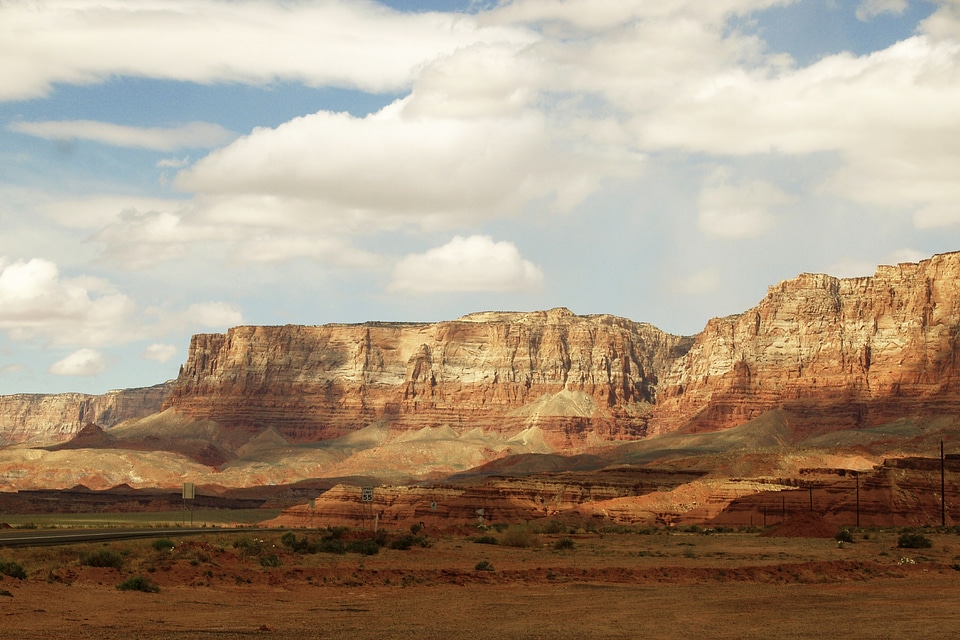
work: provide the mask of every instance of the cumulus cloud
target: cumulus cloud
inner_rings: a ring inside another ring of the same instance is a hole
[[[208,148],[222,145],[236,136],[216,123],[195,122],[173,128],[146,128],[125,126],[102,122],[80,120],[78,121],[63,121],[17,122],[11,124],[7,127],[13,131],[46,139],[62,141],[85,140],[114,146],[140,148],[161,151],[171,151],[183,148]]]
[[[183,315],[183,319],[187,324],[213,328],[225,328],[241,324],[243,319],[241,310],[236,305],[220,302],[209,302],[190,305]]]
[[[177,349],[174,345],[155,343],[146,347],[140,356],[145,359],[163,363],[168,361],[176,355]]]
[[[644,147],[707,153],[718,157],[763,154],[798,156],[820,152],[834,152],[843,165],[822,184],[822,192],[865,204],[920,209],[930,206],[960,206],[960,150],[945,142],[960,134],[960,43],[952,40],[938,41],[921,34],[899,42],[884,50],[860,57],[845,53],[829,56],[807,67],[780,69],[770,66],[732,68],[704,79],[665,108],[633,118],[634,130]],[[941,213],[918,214],[920,225],[946,221]]]
[[[402,14],[370,1],[331,0],[319,3],[277,3],[270,0],[252,0],[240,3],[223,0],[147,0],[135,3],[117,0],[88,3],[54,0],[42,3],[10,2],[0,3],[0,40],[3,44],[4,73],[0,83],[0,100],[20,100],[46,95],[54,83],[90,84],[121,75],[190,81],[199,83],[238,82],[265,84],[276,81],[296,81],[315,86],[333,85],[377,92],[397,91],[410,86],[417,70],[439,54],[448,53],[475,42],[496,41],[528,42],[536,38],[530,31],[503,26],[480,27],[472,16],[434,13]]]
[[[514,244],[504,241],[496,242],[488,236],[473,236],[465,238],[458,236],[445,245],[431,249],[424,253],[408,255],[397,264],[394,270],[391,290],[421,293],[492,291],[496,292],[519,291],[535,289],[542,283],[544,277],[540,268],[522,257]]]
[[[774,217],[770,211],[771,208],[790,201],[790,197],[778,188],[768,182],[756,180],[738,184],[728,184],[726,172],[720,172],[707,181],[700,194],[698,225],[701,231],[714,236],[731,239],[755,237],[761,235],[774,225]]]
[[[125,344],[132,341],[163,334],[173,329],[196,327],[213,327],[222,328],[242,322],[242,313],[236,305],[223,302],[196,303],[181,311],[166,311],[150,310],[149,314],[132,298],[118,291],[115,286],[103,279],[85,276],[63,277],[56,264],[46,259],[16,260],[0,257],[0,329],[16,341],[36,340],[55,345],[101,346]]]
[[[55,263],[42,259],[16,261],[0,258],[0,327],[18,340],[41,337],[58,344],[105,344],[113,342],[127,333],[123,328],[134,313],[135,305],[132,299],[116,291],[104,280],[84,277],[62,278]]]
[[[503,117],[463,118],[411,115],[404,110],[410,100],[404,99],[368,117],[357,118],[345,113],[320,112],[296,119],[274,129],[259,129],[222,149],[213,152],[179,175],[176,186],[231,202],[238,199],[239,206],[222,206],[232,220],[245,215],[244,201],[252,197],[308,202],[314,217],[335,219],[353,228],[363,228],[360,222],[373,219],[382,229],[408,222],[429,226],[498,215],[515,210],[533,199],[552,197],[560,206],[568,208],[589,192],[582,180],[599,180],[597,173],[553,146],[542,114],[532,110]]]
[[[107,361],[101,353],[93,349],[83,348],[50,365],[48,372],[56,375],[89,377],[98,375],[107,370]]]

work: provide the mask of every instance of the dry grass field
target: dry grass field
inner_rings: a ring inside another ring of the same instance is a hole
[[[516,526],[502,530],[390,532],[376,545],[365,532],[303,530],[262,534],[221,531],[197,537],[21,549],[0,549],[0,612],[4,638],[475,638],[479,639],[538,638],[955,638],[960,627],[960,535],[953,531],[923,531],[930,548],[899,548],[899,531],[857,531],[842,547],[834,538],[766,537],[754,532],[699,532],[694,530],[630,529],[584,532],[549,523],[537,529]]]

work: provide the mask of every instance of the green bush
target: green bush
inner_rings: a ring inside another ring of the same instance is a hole
[[[141,575],[131,577],[119,584],[116,588],[122,591],[132,590],[150,593],[156,593],[160,591],[160,587],[149,579]]]
[[[852,533],[847,529],[842,529],[834,536],[835,540],[839,542],[846,542],[853,543],[854,539]]]
[[[163,539],[158,539],[153,541],[151,545],[153,549],[159,552],[166,551],[173,549],[175,545],[173,541],[164,537]]]
[[[21,565],[12,561],[0,561],[0,573],[19,580],[24,580],[27,576],[25,571]]]
[[[898,540],[898,548],[910,548],[914,549],[929,548],[932,546],[931,540],[922,534],[918,533],[903,533]]]
[[[417,536],[406,534],[392,540],[389,544],[390,549],[404,550],[408,550],[413,546],[427,547],[430,546],[429,539],[425,536]]]
[[[493,565],[487,560],[483,560],[478,562],[475,566],[475,570],[480,571],[494,571]]]
[[[123,563],[123,556],[119,553],[110,549],[101,549],[94,552],[85,553],[81,555],[81,564],[92,567],[113,568],[118,570],[122,569]]]
[[[380,547],[374,539],[361,539],[359,540],[353,540],[346,545],[346,551],[353,553],[357,553],[363,555],[375,555],[379,553]]]
[[[474,538],[473,542],[479,544],[485,544],[494,545],[498,544],[498,540],[494,537],[489,535],[477,536],[479,537]]]

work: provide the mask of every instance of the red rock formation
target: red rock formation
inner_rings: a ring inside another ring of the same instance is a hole
[[[0,396],[0,446],[16,444],[46,445],[70,440],[85,426],[92,422],[104,427],[109,427],[126,420],[144,417],[158,412],[164,399],[173,386],[170,382],[150,387],[116,390],[100,395],[91,395],[75,393],[55,394],[20,394]]]
[[[234,428],[274,428],[291,442],[312,442],[338,437],[379,421],[398,431],[444,426],[514,434],[529,426],[540,426],[551,445],[563,448],[581,444],[589,437],[612,441],[645,436],[659,372],[688,347],[692,339],[670,336],[649,325],[610,316],[577,316],[563,308],[537,313],[484,313],[435,324],[370,323],[355,325],[236,327],[226,333],[193,336],[189,356],[164,407]]]
[[[879,268],[874,277],[844,279],[806,274],[771,288],[761,304],[743,314],[711,320],[688,352],[663,374],[652,424],[656,432],[717,430],[742,423],[770,409],[781,408],[819,428],[834,429],[876,425],[899,418],[960,413],[960,253],[950,253],[916,263]]]

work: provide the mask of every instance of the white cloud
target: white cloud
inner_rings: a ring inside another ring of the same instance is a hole
[[[362,119],[343,113],[322,112],[295,119],[275,129],[260,129],[211,154],[180,174],[176,186],[223,200],[232,220],[245,210],[242,199],[261,197],[302,200],[318,218],[322,216],[354,228],[364,228],[362,221],[373,219],[381,229],[412,222],[427,226],[495,216],[514,211],[534,199],[551,197],[560,206],[569,208],[593,189],[586,183],[596,183],[604,168],[592,169],[586,161],[571,157],[553,144],[542,114],[532,110],[503,117],[457,118],[406,113],[407,100],[403,100]],[[240,207],[228,206],[235,199],[241,199]]]
[[[0,329],[15,341],[41,341],[55,345],[101,346],[125,344],[136,340],[162,335],[172,330],[194,327],[228,327],[242,322],[242,313],[237,306],[223,302],[208,302],[196,303],[181,311],[142,309],[132,298],[117,291],[115,287],[103,279],[83,276],[62,277],[55,263],[42,259],[12,261],[0,256]]]
[[[116,220],[124,212],[179,211],[190,204],[184,201],[128,196],[100,195],[90,197],[61,199],[47,202],[37,207],[46,216],[67,227],[86,229],[100,229]]]
[[[48,260],[38,259],[12,262],[0,257],[0,327],[16,339],[45,338],[56,344],[106,344],[116,341],[129,332],[125,328],[136,308],[131,298],[117,292],[105,281],[94,278],[61,278],[56,265]]]
[[[807,67],[782,69],[771,65],[730,67],[727,71],[701,79],[692,91],[679,90],[677,99],[652,113],[635,115],[632,126],[643,147],[708,153],[718,157],[763,154],[797,156],[820,152],[834,152],[844,165],[824,182],[822,192],[873,206],[915,209],[933,205],[960,206],[960,149],[948,142],[960,135],[960,43],[950,40],[937,41],[920,34],[869,55],[856,56],[846,53],[827,57]]]
[[[879,15],[888,14],[899,15],[903,14],[908,7],[908,0],[862,0],[856,10],[856,17],[862,21],[867,21]]]
[[[429,293],[467,291],[471,292],[488,291],[502,292],[531,290],[537,288],[543,282],[543,274],[539,267],[523,258],[514,244],[505,241],[495,242],[489,236],[473,236],[466,238],[458,236],[445,245],[429,250],[425,253],[408,255],[396,265],[390,287],[394,291],[410,291],[420,293]]]
[[[718,270],[714,267],[710,267],[694,272],[682,278],[675,279],[671,284],[671,289],[673,292],[687,295],[700,295],[712,292],[720,289],[722,283]]]
[[[790,197],[772,184],[758,180],[732,185],[727,183],[728,173],[720,171],[710,178],[702,189],[699,200],[699,212],[698,225],[701,230],[709,235],[730,239],[756,237],[770,229],[774,224],[774,217],[770,212],[770,208],[790,201]]]
[[[176,355],[177,349],[175,345],[155,343],[150,345],[145,348],[141,355],[142,358],[162,363],[167,362]]]
[[[67,141],[86,140],[113,146],[139,148],[161,151],[171,151],[183,148],[207,148],[219,146],[234,138],[235,134],[216,124],[201,122],[195,122],[173,128],[146,128],[125,126],[102,122],[80,120],[68,121],[15,122],[7,126],[13,131],[46,139]]]
[[[170,158],[162,159],[155,164],[159,168],[181,168],[187,166],[190,161],[189,155],[182,158]]]
[[[48,372],[56,375],[85,377],[98,375],[107,370],[107,361],[101,353],[93,349],[83,348],[50,365]]]
[[[52,0],[44,3],[10,2],[0,3],[0,40],[5,72],[0,80],[0,100],[19,100],[46,95],[54,83],[88,84],[121,75],[180,80],[206,84],[221,82],[269,83],[276,81],[295,81],[314,86],[333,85],[379,92],[399,91],[409,86],[419,68],[437,56],[476,42],[531,41],[535,36],[527,30],[497,26],[479,27],[472,16],[431,13],[403,14],[367,0],[333,0],[317,3],[277,3],[270,0],[235,2],[224,0],[148,0],[132,3],[121,0],[105,0],[93,3]]]
[[[227,328],[241,324],[243,319],[241,310],[235,305],[222,302],[195,303],[189,307],[183,315],[183,320],[190,325],[198,325],[210,328]]]

